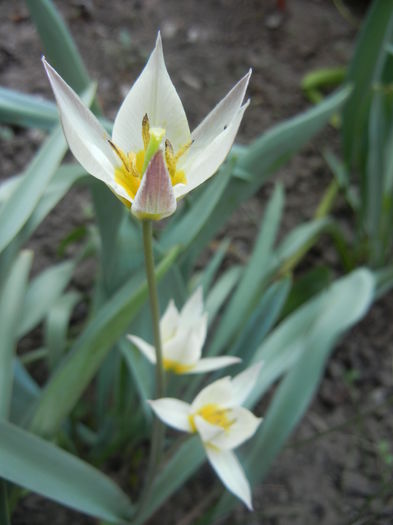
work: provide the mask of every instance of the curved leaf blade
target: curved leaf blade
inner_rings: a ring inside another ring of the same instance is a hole
[[[127,496],[106,476],[88,464],[67,452],[44,440],[9,423],[0,421],[0,476],[12,482],[79,511],[103,519],[113,521],[117,523],[125,523],[133,513],[133,507]]]

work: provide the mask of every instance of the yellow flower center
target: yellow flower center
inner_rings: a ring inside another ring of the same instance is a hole
[[[231,420],[228,416],[229,410],[221,408],[220,406],[214,403],[204,405],[201,409],[199,409],[196,413],[189,415],[189,421],[193,432],[196,432],[197,430],[195,423],[195,416],[200,416],[206,421],[211,424],[222,428],[227,431],[234,422],[234,420]]]
[[[114,151],[121,161],[121,165],[115,169],[115,181],[122,186],[133,201],[138,190],[144,173],[152,157],[159,147],[162,139],[165,134],[165,130],[158,128],[150,128],[149,120],[146,114],[142,121],[142,135],[144,147],[138,151],[125,153],[109,139],[109,143]],[[173,186],[180,183],[186,184],[186,177],[183,170],[177,170],[177,163],[181,156],[185,154],[192,142],[190,142],[181,147],[175,155],[172,144],[167,138],[165,141],[165,161],[171,180]],[[121,198],[124,204],[130,206],[130,203],[126,202]],[[152,149],[152,142],[154,145]]]
[[[193,368],[193,365],[185,365],[173,360],[165,359],[163,359],[163,365],[165,370],[167,371],[171,371],[174,373],[178,374],[182,374],[187,372]]]

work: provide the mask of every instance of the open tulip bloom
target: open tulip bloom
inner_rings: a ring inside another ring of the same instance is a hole
[[[261,419],[256,417],[247,409],[241,406],[251,392],[258,378],[262,363],[258,363],[233,378],[225,377],[214,382],[206,387],[199,393],[191,404],[172,398],[162,398],[149,402],[158,417],[168,425],[182,431],[193,433],[198,432],[202,441],[209,461],[227,489],[241,499],[252,510],[250,485],[236,456],[232,450],[251,437],[259,426]]]
[[[132,87],[122,104],[115,118],[112,137],[108,135],[94,115],[43,57],[43,62],[58,105],[64,133],[73,154],[87,172],[104,182],[124,204],[131,208],[132,213],[139,218],[156,220],[169,216],[176,210],[177,200],[212,176],[225,159],[231,147],[248,103],[242,104],[251,72],[243,77],[191,134],[183,106],[170,78],[165,65],[160,34],[158,34],[156,45],[143,71]]]
[[[207,372],[240,362],[238,357],[226,356],[200,359],[207,332],[207,313],[203,313],[203,303],[202,290],[200,286],[185,304],[180,313],[176,307],[172,299],[160,321],[160,330],[163,349],[163,362],[164,368],[178,374],[189,374]],[[132,335],[128,335],[129,340],[154,364],[156,364],[156,353],[154,347],[139,337]]]

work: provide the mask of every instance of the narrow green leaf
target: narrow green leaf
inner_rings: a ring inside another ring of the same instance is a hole
[[[316,340],[325,338],[336,337],[351,326],[363,316],[373,298],[375,282],[371,272],[365,269],[359,269],[332,284],[327,290],[319,294],[296,311],[281,323],[260,347],[254,355],[253,362],[264,361],[264,367],[255,389],[250,397],[249,403],[253,404],[263,395],[271,384],[284,372],[293,366],[302,354],[304,347],[304,338],[309,337],[310,333],[315,334]]]
[[[44,342],[48,351],[50,367],[53,369],[57,364],[62,356],[67,346],[67,335],[69,323],[74,308],[81,298],[81,294],[74,291],[70,291],[57,299],[49,311],[45,320],[45,333]]]
[[[33,159],[19,183],[7,201],[0,209],[0,252],[6,247],[27,221],[56,171],[65,153],[67,148],[62,131],[58,126]]]
[[[233,266],[222,274],[208,294],[206,298],[205,307],[206,311],[208,314],[208,322],[210,326],[214,321],[220,309],[225,303],[225,302],[239,281],[243,272],[243,268],[240,266]]]
[[[40,393],[40,389],[21,363],[19,358],[15,357],[13,361],[13,372],[14,380],[11,403],[10,417],[10,421],[16,424],[21,425],[26,420],[31,409],[34,403],[37,399]]]
[[[0,419],[4,419],[8,418],[10,408],[13,377],[13,357],[17,339],[17,331],[24,295],[33,257],[33,253],[29,251],[23,251],[17,259],[7,279],[3,284],[0,290],[0,332],[1,336],[0,349]]]
[[[133,508],[129,499],[109,478],[88,464],[48,442],[7,422],[0,422],[0,476],[16,484],[84,513],[103,519],[120,523],[126,523],[132,514]]]
[[[342,137],[343,141],[344,157],[348,166],[353,165],[360,167],[361,163],[360,159],[364,157],[365,149],[365,136],[372,89],[379,76],[387,44],[391,38],[393,25],[393,0],[375,0],[370,6],[369,12],[359,33],[354,56],[347,71],[347,80],[354,88],[344,108],[343,115]]]
[[[128,340],[125,339],[119,342],[119,346],[131,376],[135,384],[141,401],[140,406],[145,413],[146,418],[151,419],[152,412],[147,402],[148,399],[151,399],[154,394],[154,385],[151,364],[146,359]]]
[[[31,428],[35,433],[49,436],[56,432],[64,418],[68,415],[98,369],[108,352],[114,344],[125,332],[132,319],[144,303],[147,296],[147,282],[139,275],[131,279],[108,301],[101,308],[75,342],[70,351],[50,379],[44,390],[36,408],[31,424]],[[178,248],[174,247],[157,267],[156,272],[157,279],[160,280],[170,268],[179,252]],[[67,392],[66,397],[63,392]]]
[[[242,358],[241,368],[245,368],[252,359],[255,351],[260,345],[272,327],[277,321],[286,302],[292,284],[290,277],[286,277],[272,284],[264,293],[248,322],[241,331],[234,344],[230,347],[229,354],[238,356]]]
[[[312,268],[306,272],[301,274],[295,281],[285,305],[285,307],[282,313],[282,317],[285,318],[317,294],[327,288],[333,279],[333,271],[327,266],[320,265]]]
[[[192,288],[195,289],[199,286],[202,286],[205,296],[208,291],[225,256],[227,252],[230,245],[230,239],[224,239],[219,245],[213,256],[207,265],[199,275],[197,274],[195,279],[193,279],[193,283]]]
[[[90,83],[89,77],[80,55],[70,33],[56,8],[50,0],[26,0],[26,4],[29,10],[32,19],[41,39],[50,63],[73,89],[79,93],[85,90]]]
[[[332,222],[330,218],[322,218],[309,221],[300,225],[294,229],[286,236],[277,249],[274,255],[276,259],[274,266],[278,268],[281,267],[280,272],[284,274],[292,269],[301,259],[315,241],[316,237],[330,226]]]
[[[223,349],[234,337],[239,332],[240,328],[244,324],[257,300],[263,283],[270,267],[270,262],[272,251],[281,217],[284,203],[284,195],[282,187],[278,185],[275,189],[262,219],[258,236],[250,259],[244,271],[240,282],[222,318],[219,326],[216,332],[212,343],[209,348],[209,355],[218,355]]]
[[[66,164],[58,169],[54,177],[50,183],[27,221],[18,233],[8,245],[0,254],[0,282],[2,281],[12,265],[20,249],[48,214],[66,193],[75,182],[85,175],[84,171],[78,164]]]
[[[143,525],[150,516],[175,492],[184,485],[187,480],[205,460],[205,453],[197,435],[188,439],[168,462],[158,476],[153,486],[151,495],[143,511],[136,519],[131,521],[131,525]]]
[[[232,167],[232,163],[227,163],[225,166],[203,190],[188,212],[184,215],[180,221],[174,220],[165,231],[160,242],[160,246],[165,250],[175,244],[180,244],[185,247],[189,247],[194,244],[194,240],[209,221],[209,217],[221,199],[224,191],[230,180],[230,175]]]
[[[38,324],[44,318],[61,294],[71,279],[75,268],[75,261],[67,261],[48,268],[35,277],[29,285],[24,299],[23,308],[21,314],[18,332],[18,336],[22,337]]]
[[[0,86],[0,122],[15,125],[26,127],[31,127],[49,130],[53,128],[58,121],[58,113],[55,104],[40,97],[22,93],[9,89]]]

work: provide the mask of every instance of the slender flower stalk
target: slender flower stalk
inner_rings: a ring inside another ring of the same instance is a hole
[[[151,315],[152,319],[154,341],[156,360],[156,392],[158,396],[163,396],[165,391],[165,377],[160,329],[159,323],[160,319],[159,306],[155,273],[153,249],[152,241],[153,237],[152,232],[152,222],[149,220],[142,220],[143,240],[146,274],[148,285]],[[144,490],[141,498],[140,507],[141,509],[147,500],[158,467],[163,446],[164,434],[164,427],[158,417],[154,419],[152,434],[150,454],[147,473]]]

